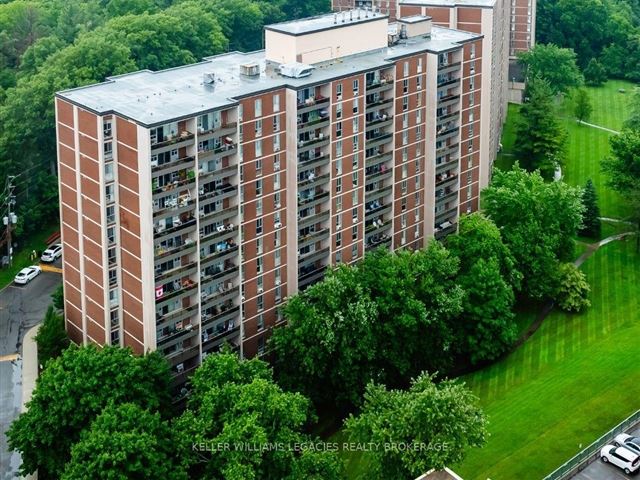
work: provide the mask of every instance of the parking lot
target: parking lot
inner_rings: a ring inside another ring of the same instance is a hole
[[[610,464],[605,464],[599,458],[586,468],[571,478],[573,480],[619,480],[635,478],[639,478],[637,474],[631,475],[627,475],[619,468]],[[640,436],[640,425],[626,433],[637,436]]]
[[[18,477],[16,472],[20,462],[19,456],[8,451],[5,433],[13,420],[18,416],[20,408],[22,391],[21,378],[21,359],[20,355],[23,337],[28,329],[42,321],[45,311],[52,302],[51,295],[62,281],[60,273],[53,271],[56,267],[60,267],[60,259],[48,271],[44,271],[34,279],[26,285],[19,285],[11,284],[0,291],[0,480],[13,480]]]

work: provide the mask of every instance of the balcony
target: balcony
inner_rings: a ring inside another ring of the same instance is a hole
[[[454,233],[457,229],[457,224],[446,221],[448,222],[444,222],[434,229],[434,235],[436,239],[440,239],[444,237],[449,234]]]
[[[458,111],[454,111],[456,112],[451,112],[437,117],[437,126],[439,126],[447,121],[453,120],[457,120],[459,118],[460,112]]]
[[[444,74],[458,70],[461,64],[461,62],[448,63],[444,62],[443,63],[439,63],[438,68],[438,74]]]
[[[447,77],[442,79],[438,79],[437,86],[438,88],[447,87],[448,87],[459,84],[461,78],[457,78]]]
[[[180,215],[193,209],[195,205],[195,201],[187,196],[184,196],[180,199],[174,198],[165,203],[164,207],[161,208],[154,205],[153,212],[153,217],[156,218],[165,214],[170,213],[174,215]]]
[[[170,173],[169,168],[171,171],[183,169],[185,165],[194,161],[195,157],[191,156],[187,156],[161,164],[151,161],[151,169],[152,173],[163,172],[163,174]]]
[[[458,157],[459,156],[455,155],[447,159],[442,160],[440,163],[436,163],[436,174],[440,174],[450,169],[458,167],[459,161]]]
[[[237,122],[228,122],[224,124],[214,125],[213,128],[207,130],[199,129],[198,134],[199,140],[205,140],[211,137],[216,136],[222,136],[234,134],[237,130]],[[217,135],[210,135],[215,134]]]
[[[238,250],[238,247],[233,240],[226,240],[228,241],[217,243],[214,251],[203,256],[201,256],[201,267],[203,267],[205,263],[215,259],[219,259],[226,254],[234,252]]]
[[[188,318],[196,312],[198,308],[198,304],[196,303],[187,307],[177,309],[172,311],[165,314],[161,314],[156,311],[156,323],[158,327],[165,323],[172,321],[179,321]]]
[[[178,349],[168,354],[165,354],[165,358],[170,361],[171,365],[176,365],[184,362],[189,359],[199,355],[199,344],[187,346],[181,349]]]
[[[393,220],[385,220],[379,219],[374,221],[365,227],[365,240],[370,239],[374,234],[388,230],[391,226]]]
[[[198,174],[200,182],[209,182],[224,178],[230,177],[236,175],[238,172],[238,166],[234,164],[229,166],[214,170],[209,171],[207,170],[199,170]]]
[[[365,173],[365,185],[369,185],[376,181],[383,181],[388,179],[392,177],[392,170],[388,168],[382,168],[378,171],[373,173]]]
[[[445,205],[443,210],[439,212],[435,212],[435,224],[438,225],[442,223],[449,218],[455,216],[458,209],[458,204],[455,202],[450,203],[452,204]]]
[[[380,152],[366,158],[366,167],[371,167],[379,164],[385,162],[392,160],[392,152]]]
[[[193,290],[197,289],[198,283],[193,281],[189,279],[184,279],[181,283],[180,287],[165,294],[163,293],[161,297],[156,297],[156,306],[169,300],[174,299],[177,297],[183,298],[190,295],[194,293]]]
[[[305,121],[298,117],[297,122],[297,129],[299,134],[302,133],[320,128],[323,128],[329,125],[330,119],[328,112],[324,115],[320,114],[315,118]]]
[[[228,323],[224,321],[213,326],[215,332],[209,335],[206,331],[202,333],[202,342],[203,346],[212,343],[222,340],[234,335],[239,332],[240,326],[233,323]]]
[[[298,228],[300,229],[308,227],[312,225],[326,221],[330,217],[330,212],[325,210],[318,213],[314,213],[303,217],[298,217]]]
[[[174,190],[179,189],[186,186],[189,186],[195,183],[195,172],[192,170],[188,170],[186,174],[186,178],[180,179],[182,180],[177,180],[162,186],[158,186],[157,178],[152,179],[152,193],[156,199],[159,194],[165,193]]]
[[[393,137],[392,133],[383,132],[383,133],[365,139],[365,148],[369,149],[370,148],[374,148],[390,142],[392,141]]]
[[[389,104],[393,101],[393,97],[389,96],[391,97],[385,98],[380,98],[376,99],[374,98],[367,100],[366,106],[366,110],[369,111],[380,106]]]
[[[186,142],[194,139],[195,135],[192,133],[187,131],[183,131],[179,135],[172,137],[164,137],[163,141],[151,144],[151,149],[153,150],[165,147],[172,146]]]
[[[387,75],[366,84],[366,93],[371,94],[378,93],[392,89],[394,85],[394,79],[392,75]]]
[[[454,143],[452,144],[446,144],[436,150],[436,157],[439,157],[449,155],[458,151],[459,147],[459,143]]]
[[[302,198],[299,193],[298,203],[298,207],[302,207],[309,208],[324,202],[329,199],[329,191],[322,191],[306,198]]]
[[[204,202],[204,200],[215,198],[216,201],[220,201],[234,196],[237,194],[237,186],[234,186],[228,183],[227,183],[217,187],[211,188],[205,185],[200,188],[199,195],[200,202]]]
[[[208,282],[214,280],[220,280],[224,281],[232,278],[237,277],[239,269],[234,264],[229,262],[230,263],[222,268],[211,268],[210,273],[203,276],[201,276],[201,283]]]
[[[174,219],[173,226],[169,228],[158,226],[154,226],[154,238],[158,238],[164,236],[168,234],[177,232],[190,227],[194,227],[195,231],[196,219],[191,215],[184,219]]]
[[[234,154],[237,150],[237,144],[233,143],[225,143],[219,147],[207,150],[200,150],[198,153],[198,158],[201,160],[208,160],[222,158]]]
[[[365,220],[367,220],[374,216],[384,215],[391,212],[391,204],[385,204],[381,202],[375,201],[369,207],[365,209]]]
[[[436,199],[436,205],[439,205],[454,198],[457,198],[458,194],[458,190],[457,189],[455,190],[451,190],[451,191],[440,194],[436,191],[435,201]]]
[[[308,234],[304,236],[299,237],[298,242],[298,248],[303,248],[319,241],[326,240],[329,236],[329,228],[323,228],[319,230]]]
[[[370,202],[381,198],[392,193],[392,186],[390,185],[380,189],[369,191],[371,192],[365,192],[365,202]]]
[[[366,121],[366,127],[365,131],[367,132],[376,128],[383,128],[392,125],[393,119],[394,117],[391,115],[384,114],[381,116],[375,117],[370,120]]]
[[[300,266],[307,265],[323,259],[326,258],[329,252],[329,246],[321,249],[312,251],[302,254],[298,253],[298,265]]]
[[[310,265],[305,267],[300,268],[298,272],[298,286],[300,290],[318,281],[323,278],[326,270],[326,265]]]
[[[298,147],[298,154],[300,154],[310,150],[314,148],[320,148],[329,144],[330,140],[329,135],[321,134],[316,138],[311,138],[305,141],[298,141],[297,145]]]
[[[440,174],[436,176],[436,183],[435,181],[436,188],[445,188],[452,186],[457,183],[458,179],[457,172],[452,174]]]
[[[325,165],[329,162],[330,157],[327,153],[314,158],[304,159],[304,160],[299,157],[298,162],[299,168],[310,169]]]
[[[222,290],[214,292],[210,294],[203,294],[201,302],[202,316],[202,322],[203,326],[207,323],[213,321],[220,320],[222,315],[227,316],[238,307],[234,307],[233,301],[239,297],[239,286],[234,286],[231,288],[223,288]]]
[[[211,313],[203,313],[201,322],[203,329],[209,327],[212,323],[226,321],[234,319],[238,316],[240,310],[238,306],[234,306],[230,301],[224,304],[211,307]]]
[[[329,180],[330,176],[328,173],[326,174],[316,176],[313,172],[305,179],[298,181],[298,187],[302,189],[326,184]]]
[[[443,125],[436,133],[436,141],[444,141],[455,136],[459,133],[459,125]]]
[[[200,234],[200,238],[201,244],[205,242],[214,241],[221,241],[226,240],[233,237],[237,235],[238,228],[232,224],[225,225],[220,225],[214,230],[206,234],[201,231]]]
[[[310,112],[315,110],[321,108],[328,106],[329,102],[329,98],[318,95],[315,97],[311,97],[307,99],[302,103],[298,103],[297,107],[298,111],[297,110],[298,115]]]
[[[189,238],[177,240],[174,245],[170,247],[155,246],[154,253],[155,260],[166,259],[171,256],[177,254],[184,255],[190,253],[194,250],[196,245],[195,241]]]
[[[460,96],[459,94],[451,94],[440,97],[438,100],[438,106],[439,108],[443,108],[448,106],[457,104],[459,102]]]
[[[183,265],[178,266],[171,269],[164,270],[160,270],[156,267],[155,275],[154,279],[156,283],[163,281],[168,281],[172,277],[177,275],[184,276],[194,272],[187,272],[196,266],[196,262],[197,261],[193,260]]]
[[[381,246],[390,246],[391,242],[391,236],[383,233],[378,233],[371,236],[369,240],[365,243],[365,250],[369,251],[377,248]]]
[[[169,341],[176,340],[185,336],[190,332],[194,330],[194,324],[188,324],[183,327],[179,328],[174,327],[170,329],[168,333],[160,337],[156,337],[156,344],[159,349],[164,345],[168,343]]]

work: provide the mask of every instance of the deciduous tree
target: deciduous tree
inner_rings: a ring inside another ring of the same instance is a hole
[[[576,54],[572,49],[566,48],[561,48],[553,44],[546,45],[538,43],[530,50],[518,54],[519,61],[525,65],[527,69],[527,78],[532,79],[538,77],[542,78],[547,81],[553,95],[560,93],[566,93],[572,88],[581,86],[584,80],[576,63]]]
[[[584,88],[580,88],[575,91],[574,98],[574,113],[578,122],[579,123],[588,121],[593,111],[593,107],[589,96],[587,92]]]
[[[596,58],[592,58],[589,62],[583,73],[584,73],[585,83],[591,86],[600,86],[605,83],[607,79],[607,75],[606,71],[604,67]]]
[[[366,391],[364,407],[359,415],[349,417],[345,423],[347,432],[353,441],[380,446],[365,453],[367,472],[367,478],[396,479],[414,478],[432,469],[442,469],[463,459],[469,448],[483,446],[487,433],[487,422],[477,400],[463,384],[446,381],[436,384],[429,375],[423,374],[416,379],[408,391],[388,390],[382,385],[369,384]],[[415,447],[411,452],[404,449],[403,445]]]
[[[65,329],[65,323],[63,315],[59,314],[51,304],[46,312],[43,323],[41,325],[35,338],[38,349],[38,361],[40,365],[45,365],[48,360],[58,357],[69,345],[69,339]]]

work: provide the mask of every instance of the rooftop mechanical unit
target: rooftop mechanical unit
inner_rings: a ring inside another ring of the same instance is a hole
[[[301,78],[310,76],[315,67],[306,64],[300,63],[289,63],[287,64],[283,64],[279,66],[279,70],[281,75],[292,78]]]
[[[240,72],[242,75],[249,76],[255,76],[259,75],[260,71],[260,68],[258,63],[247,63],[245,64],[241,64],[240,67]]]

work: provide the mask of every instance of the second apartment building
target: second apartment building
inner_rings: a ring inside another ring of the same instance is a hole
[[[355,261],[373,248],[418,248],[455,230],[460,214],[477,210],[483,168],[483,134],[483,39],[481,35],[433,26],[430,18],[415,14],[390,26],[387,16],[356,10],[341,18],[334,14],[266,26],[266,50],[247,54],[233,53],[209,58],[200,63],[158,72],[143,71],[109,79],[104,83],[58,93],[56,100],[66,319],[70,336],[76,343],[122,344],[139,353],[160,349],[173,365],[177,385],[208,355],[228,342],[246,358],[264,353],[269,331],[283,321],[278,309],[286,298],[320,280],[329,265]]]

